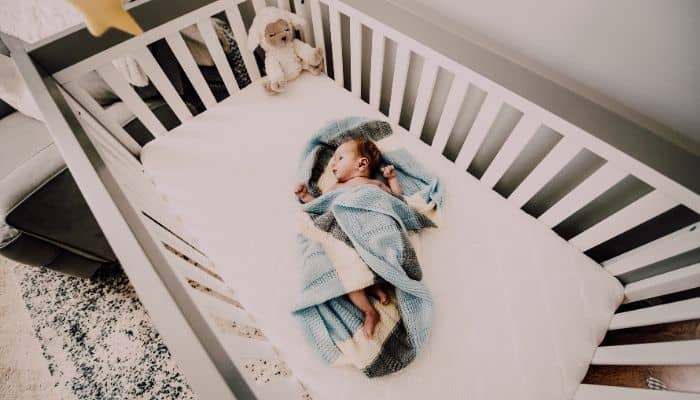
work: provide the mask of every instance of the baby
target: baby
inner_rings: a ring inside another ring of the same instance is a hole
[[[359,138],[349,140],[341,144],[336,150],[330,162],[330,167],[338,182],[329,189],[350,188],[367,184],[376,186],[395,195],[401,195],[402,191],[393,165],[388,165],[381,169],[382,174],[387,181],[386,183],[370,178],[379,167],[382,160],[381,153],[374,143],[370,140]],[[376,325],[379,320],[379,314],[369,301],[364,289],[348,293],[349,300],[364,313],[364,331],[367,338],[372,337]],[[306,184],[302,182],[295,187],[295,194],[304,204],[315,199],[308,191]],[[379,286],[374,285],[367,288],[382,304],[388,304],[388,296]]]

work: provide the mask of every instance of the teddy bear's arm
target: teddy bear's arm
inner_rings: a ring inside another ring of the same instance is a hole
[[[322,55],[319,49],[314,48],[298,39],[295,39],[293,42],[294,49],[296,54],[301,58],[302,62],[308,65],[313,66],[317,66],[321,63],[322,59]]]
[[[284,72],[278,60],[274,57],[268,56],[265,60],[265,66],[268,79],[272,82],[281,82],[285,81],[285,77]]]

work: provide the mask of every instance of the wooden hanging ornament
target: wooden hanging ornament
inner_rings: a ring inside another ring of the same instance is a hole
[[[122,0],[68,0],[72,5],[76,7],[83,16],[89,31],[93,36],[99,37],[110,28],[115,28],[127,33],[134,35],[143,33],[142,29],[129,13],[124,9]]]

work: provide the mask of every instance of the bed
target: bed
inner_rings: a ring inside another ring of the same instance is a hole
[[[562,91],[560,104],[533,102],[467,67],[468,61],[459,49],[473,46],[392,5],[364,0],[295,2],[279,1],[279,5],[308,18],[311,24],[301,35],[325,51],[329,76],[301,75],[282,95],[268,96],[258,81],[262,75],[250,50],[241,52],[253,85],[239,89],[208,19],[224,13],[239,43],[247,39],[242,2],[232,0],[172,2],[165,13],[157,0],[133,5],[134,17],[149,27],[143,35],[93,41],[84,30],[52,40],[26,52],[15,47],[16,56],[73,174],[146,308],[195,391],[203,398],[499,398],[548,399],[641,398],[636,390],[580,384],[590,365],[683,365],[698,363],[698,340],[600,347],[606,331],[699,317],[696,298],[619,313],[618,305],[697,288],[697,265],[668,269],[623,286],[620,277],[698,248],[698,231],[691,226],[645,242],[599,265],[586,252],[680,205],[700,212],[700,199],[691,182],[662,165],[653,168],[581,127],[600,127],[614,133],[626,126],[612,114]],[[330,120],[355,115],[389,121],[410,152],[443,181],[448,195],[442,228],[421,233],[420,259],[436,305],[431,338],[414,362],[398,374],[370,380],[351,367],[333,368],[322,363],[310,349],[290,311],[298,286],[294,185],[296,166],[304,141]],[[128,143],[74,82],[95,69],[157,139],[140,148]],[[651,190],[566,241],[552,229],[630,175],[648,184]],[[167,132],[111,65],[112,59],[132,53],[182,124]],[[583,150],[599,155],[603,163],[535,218],[521,209]],[[164,37],[207,110],[192,116],[145,46]],[[541,124],[562,135],[507,197],[491,190],[528,146]],[[182,40],[180,30],[196,23],[231,96],[216,102]],[[479,179],[467,171],[486,139],[501,107],[507,103],[523,114]],[[487,93],[455,158],[444,156],[466,92],[472,85]],[[440,70],[453,75],[431,141],[421,139]],[[424,62],[411,100],[407,100],[409,70],[415,56]],[[543,78],[527,75],[534,95],[554,89]],[[666,149],[677,153],[674,161],[688,169],[698,164],[676,149]],[[59,54],[65,46],[88,41],[93,45],[72,54]],[[665,151],[657,142],[639,139],[634,147]],[[265,2],[253,1],[247,11],[259,12]],[[52,79],[43,79],[34,64],[38,62]],[[406,125],[402,107],[412,101]],[[507,72],[523,73],[503,61]],[[395,53],[384,51],[392,41]]]
[[[370,380],[352,367],[332,368],[317,359],[289,310],[300,286],[300,262],[295,238],[297,205],[291,191],[296,178],[296,163],[305,140],[330,120],[352,115],[386,119],[383,115],[326,78],[304,74],[284,96],[270,97],[259,84],[251,86],[144,147],[141,155],[144,168],[222,275],[271,341],[275,343],[291,369],[319,398],[349,399],[354,398],[501,398],[554,399],[571,398],[604,334],[615,309],[622,300],[622,285],[612,276],[537,221],[514,209],[496,193],[485,189],[472,177],[452,173],[445,159],[398,127],[409,150],[444,181],[448,195],[444,227],[424,233],[422,247],[425,282],[434,295],[436,313],[432,333],[426,348],[406,370],[382,379]],[[206,178],[213,171],[217,171],[217,179]],[[239,121],[234,129],[228,121]],[[173,154],[188,154],[174,159]]]

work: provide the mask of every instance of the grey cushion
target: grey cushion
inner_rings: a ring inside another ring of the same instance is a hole
[[[39,187],[65,168],[65,164],[43,123],[16,112],[0,120],[0,221],[6,216],[12,208]]]
[[[20,234],[18,230],[0,221],[0,249],[7,246],[18,238]]]
[[[35,190],[65,168],[65,164],[54,145],[44,124],[20,113],[16,112],[0,120],[0,248],[5,247],[18,238],[19,232],[5,223],[5,218],[17,204],[27,197]]]
[[[0,119],[1,119],[15,112],[15,111],[17,111],[4,101],[0,100]]]
[[[6,46],[2,40],[0,40],[0,54],[7,56],[11,55],[10,54],[9,48]]]
[[[1,119],[10,114],[17,111],[13,108],[8,104],[0,99],[0,119]],[[9,51],[2,41],[1,39],[0,42],[0,54],[4,55],[9,56]]]

